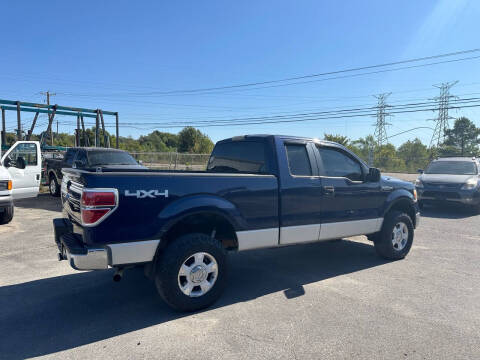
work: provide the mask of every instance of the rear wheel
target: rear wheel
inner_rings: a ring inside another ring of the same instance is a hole
[[[413,242],[414,232],[413,222],[407,214],[397,211],[391,211],[385,218],[382,229],[374,243],[376,251],[383,258],[395,260],[404,258],[409,252]]]
[[[160,295],[169,306],[180,311],[195,311],[209,306],[219,298],[226,285],[226,251],[218,241],[205,234],[194,233],[182,236],[170,243],[157,260],[155,276],[155,284]]]
[[[59,185],[57,180],[55,176],[52,174],[51,176],[50,174],[49,187],[49,191],[52,196],[58,197],[60,192]]]
[[[5,210],[1,213],[0,214],[0,223],[1,225],[9,223],[13,218],[14,212],[14,206],[12,205],[11,207],[5,208]]]

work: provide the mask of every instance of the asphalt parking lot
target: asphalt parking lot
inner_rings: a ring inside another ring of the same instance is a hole
[[[425,209],[410,255],[403,261],[387,262],[377,257],[372,244],[362,237],[352,239],[241,253],[230,255],[230,284],[221,300],[212,308],[193,314],[174,313],[159,298],[153,285],[137,270],[128,271],[120,283],[112,282],[112,271],[80,272],[72,270],[66,261],[57,262],[51,220],[59,215],[59,199],[43,194],[36,199],[17,201],[13,223],[0,227],[0,359],[16,359],[37,357],[54,358],[88,358],[123,359],[143,358],[182,359],[200,358],[245,359],[337,359],[480,359],[480,217],[460,208]]]

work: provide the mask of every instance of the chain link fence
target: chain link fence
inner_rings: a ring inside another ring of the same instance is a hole
[[[137,161],[141,161],[143,165],[151,169],[174,170],[188,170],[201,171],[206,169],[207,164],[210,154],[194,154],[171,152],[131,152],[131,154]],[[431,160],[429,156],[422,157],[414,156],[410,158],[404,158],[387,156],[380,154],[375,154],[369,159],[364,159],[366,163],[371,166],[378,167],[382,172],[416,174],[418,169],[425,169],[428,164]]]
[[[207,164],[210,154],[194,154],[171,152],[129,152],[137,161],[141,161],[143,165],[151,169],[170,170],[186,170],[201,171],[206,169]]]

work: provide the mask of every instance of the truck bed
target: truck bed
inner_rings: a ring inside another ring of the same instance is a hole
[[[73,223],[86,244],[119,243],[129,241],[141,241],[160,238],[164,229],[172,222],[180,217],[189,215],[192,208],[210,209],[215,212],[223,211],[235,227],[235,231],[249,230],[279,227],[278,184],[276,176],[272,175],[217,173],[202,171],[128,170],[117,171],[113,169],[97,172],[73,169],[65,169],[62,190],[62,197],[64,213]],[[118,205],[114,212],[92,230],[92,228],[82,226],[80,218],[80,195],[83,188],[94,189],[114,188],[118,190]]]

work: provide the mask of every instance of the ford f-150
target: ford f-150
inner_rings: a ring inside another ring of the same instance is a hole
[[[146,275],[154,281],[161,297],[174,309],[190,311],[207,307],[217,299],[226,285],[227,252],[284,246],[367,234],[379,255],[388,259],[403,259],[410,250],[420,217],[414,184],[382,176],[378,169],[368,167],[361,159],[339,144],[314,139],[289,136],[253,135],[235,137],[218,142],[211,155],[205,172],[197,172],[120,169],[100,169],[93,170],[65,169],[61,189],[63,217],[54,220],[55,238],[59,251],[59,260],[68,259],[73,268],[80,270],[116,268],[114,279],[120,279],[125,268],[133,266],[144,266]]]

